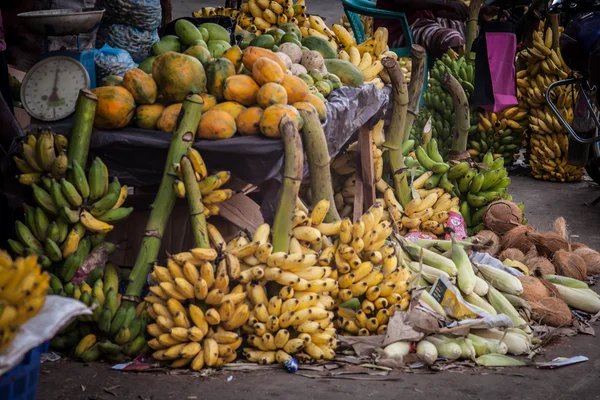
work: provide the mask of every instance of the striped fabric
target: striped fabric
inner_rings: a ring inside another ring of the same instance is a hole
[[[424,47],[428,53],[434,56],[440,55],[445,52],[450,48],[456,48],[465,44],[465,37],[466,27],[464,22],[457,21],[440,18],[432,19],[421,18],[414,22],[410,27],[414,42]],[[400,35],[389,47],[401,47],[404,40]]]

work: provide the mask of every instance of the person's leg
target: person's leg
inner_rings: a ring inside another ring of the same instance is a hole
[[[6,55],[6,51],[0,51],[0,91],[10,111],[14,114],[12,94],[9,81],[8,64]]]

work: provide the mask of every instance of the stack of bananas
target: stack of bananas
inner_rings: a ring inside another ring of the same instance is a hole
[[[410,58],[403,58],[399,60],[397,54],[389,50],[388,44],[388,32],[386,28],[381,27],[376,30],[373,37],[369,38],[362,43],[358,45],[350,32],[344,26],[337,24],[333,24],[332,29],[335,34],[339,44],[343,49],[339,51],[338,57],[342,59],[350,62],[359,68],[362,72],[366,83],[372,83],[381,89],[386,84],[391,84],[390,78],[381,61],[384,57],[391,57],[398,61],[407,81],[410,81],[411,63]]]
[[[99,157],[93,161],[87,176],[77,161],[73,160],[71,177],[58,179],[42,177],[41,185],[32,184],[33,198],[37,204],[36,208],[25,206],[25,223],[17,220],[16,227],[17,240],[8,240],[12,251],[20,255],[31,253],[39,255],[43,267],[49,267],[53,263],[64,261],[59,274],[64,281],[70,281],[93,247],[104,245],[110,250],[114,250],[114,245],[103,242],[105,235],[113,229],[112,224],[129,216],[133,209],[122,207],[128,193],[127,186],[122,186],[116,177],[109,183],[108,170]]]
[[[190,160],[194,169],[202,198],[206,218],[214,215],[218,215],[220,211],[218,204],[229,200],[234,194],[233,190],[229,189],[219,189],[230,180],[231,174],[229,171],[221,171],[211,175],[208,175],[207,167],[198,151],[190,147],[188,149],[187,156]],[[176,196],[180,198],[185,198],[186,194],[185,185],[183,181],[183,173],[178,162],[174,168],[179,178],[173,185]]]
[[[528,110],[515,106],[498,113],[483,111],[478,112],[479,124],[478,122],[477,131],[469,135],[468,150],[474,161],[481,162],[484,156],[488,151],[492,151],[496,158],[502,156],[507,167],[513,164],[516,159],[521,148],[523,130],[527,122]]]
[[[237,254],[253,254],[247,249],[256,250],[255,242],[251,246],[241,245],[228,249],[219,234],[215,236],[214,226],[209,234],[213,243],[218,242],[219,253],[214,249],[196,248],[191,251],[177,254],[168,259],[167,267],[155,266],[150,276],[155,285],[150,286],[151,294],[144,299],[149,305],[147,312],[154,322],[147,327],[147,331],[154,338],[148,341],[148,346],[154,350],[153,357],[161,361],[170,361],[170,365],[175,368],[188,367],[198,371],[204,367],[219,367],[236,359],[236,350],[242,345],[242,340],[236,331],[246,323],[250,315],[249,305],[244,302],[252,288],[241,283],[233,285],[234,281],[242,281],[244,275]],[[211,264],[221,257],[216,268]]]
[[[39,184],[43,178],[46,183],[54,179],[59,180],[63,177],[67,170],[68,159],[67,154],[68,139],[64,136],[53,132],[48,128],[43,128],[38,131],[37,136],[31,133],[28,134],[22,144],[20,156],[14,156],[14,161],[18,169],[22,173],[17,176],[18,181],[22,184],[26,185]]]
[[[533,33],[533,47],[522,50],[517,56],[525,62],[526,68],[517,73],[517,87],[521,100],[529,109],[529,129],[528,136],[529,142],[528,157],[532,170],[533,176],[538,179],[563,182],[572,182],[581,180],[583,176],[583,168],[567,165],[568,135],[557,119],[546,104],[545,99],[545,93],[549,85],[557,80],[568,78],[570,71],[563,60],[559,49],[553,50],[552,45],[552,30],[548,27],[544,32],[543,28]],[[570,86],[562,86],[553,90],[551,97],[552,101],[556,104],[565,120],[570,124],[573,120],[574,101],[576,97],[576,91]]]
[[[337,300],[340,304],[336,321],[336,328],[352,335],[384,334],[387,328],[387,322],[396,310],[404,310],[409,306],[408,283],[410,275],[407,269],[399,266],[394,247],[386,242],[393,230],[391,221],[382,220],[384,213],[383,205],[377,201],[358,221],[352,223],[351,219],[345,218],[341,221],[341,229],[331,257],[334,260],[338,275],[339,290],[337,294]],[[347,310],[352,304],[361,309],[355,313]]]
[[[310,36],[314,34],[319,36],[324,35],[329,41],[329,36],[325,34],[330,31],[322,28],[327,28],[324,23],[319,17],[319,19],[322,24],[318,24],[316,20],[310,21],[310,17],[306,13],[306,6],[304,0],[297,0],[295,3],[291,0],[244,0],[240,7],[241,12],[238,17],[237,22],[240,28],[259,35],[279,26],[288,23],[292,23],[298,25],[302,30],[303,37]]]
[[[203,7],[199,10],[197,12],[193,12],[192,15],[195,18],[209,17],[216,16],[225,16],[230,17],[236,20],[241,13],[241,11],[230,8],[218,7]]]
[[[49,284],[50,276],[42,270],[37,261],[37,256],[33,255],[13,260],[7,252],[2,250],[0,254],[0,354],[9,346],[16,335],[20,326],[36,315],[44,305]]]

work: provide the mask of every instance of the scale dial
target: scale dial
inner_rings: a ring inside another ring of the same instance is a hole
[[[23,81],[21,89],[21,98],[25,109],[33,117],[43,121],[55,121],[65,118],[74,112],[80,89],[89,89],[90,85],[89,74],[81,63],[72,58],[64,56],[57,56],[45,59],[36,64],[26,75]]]

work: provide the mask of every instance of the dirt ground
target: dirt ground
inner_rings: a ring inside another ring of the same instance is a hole
[[[236,372],[222,371],[210,376],[203,377],[196,374],[182,374],[170,375],[168,371],[141,373],[113,371],[107,363],[84,364],[70,361],[61,361],[43,364],[37,399],[42,400],[66,399],[75,400],[109,400],[115,398],[132,400],[203,399],[209,393],[211,398],[216,394],[220,400],[236,400],[242,398],[283,398],[291,400],[305,400],[309,398],[335,400],[345,400],[349,397],[358,398],[396,399],[406,394],[413,399],[431,399],[440,395],[446,399],[484,399],[488,400],[537,399],[600,399],[600,381],[597,374],[600,369],[600,339],[587,335],[580,335],[569,339],[561,339],[546,348],[545,352],[533,361],[548,361],[556,357],[588,356],[588,362],[554,370],[538,370],[534,366],[506,369],[470,369],[460,372],[449,371],[434,373],[419,370],[414,373],[395,373],[383,381],[346,380],[338,378],[318,379],[303,377],[302,373],[312,373],[301,370],[294,376],[277,367],[251,372]],[[598,187],[587,183],[571,184],[555,184],[537,181],[527,177],[514,177],[511,191],[516,201],[525,201],[526,215],[532,225],[542,230],[550,229],[554,217],[561,215],[566,218],[573,241],[581,241],[600,249],[600,208],[585,207],[584,202],[590,202],[600,195]]]

